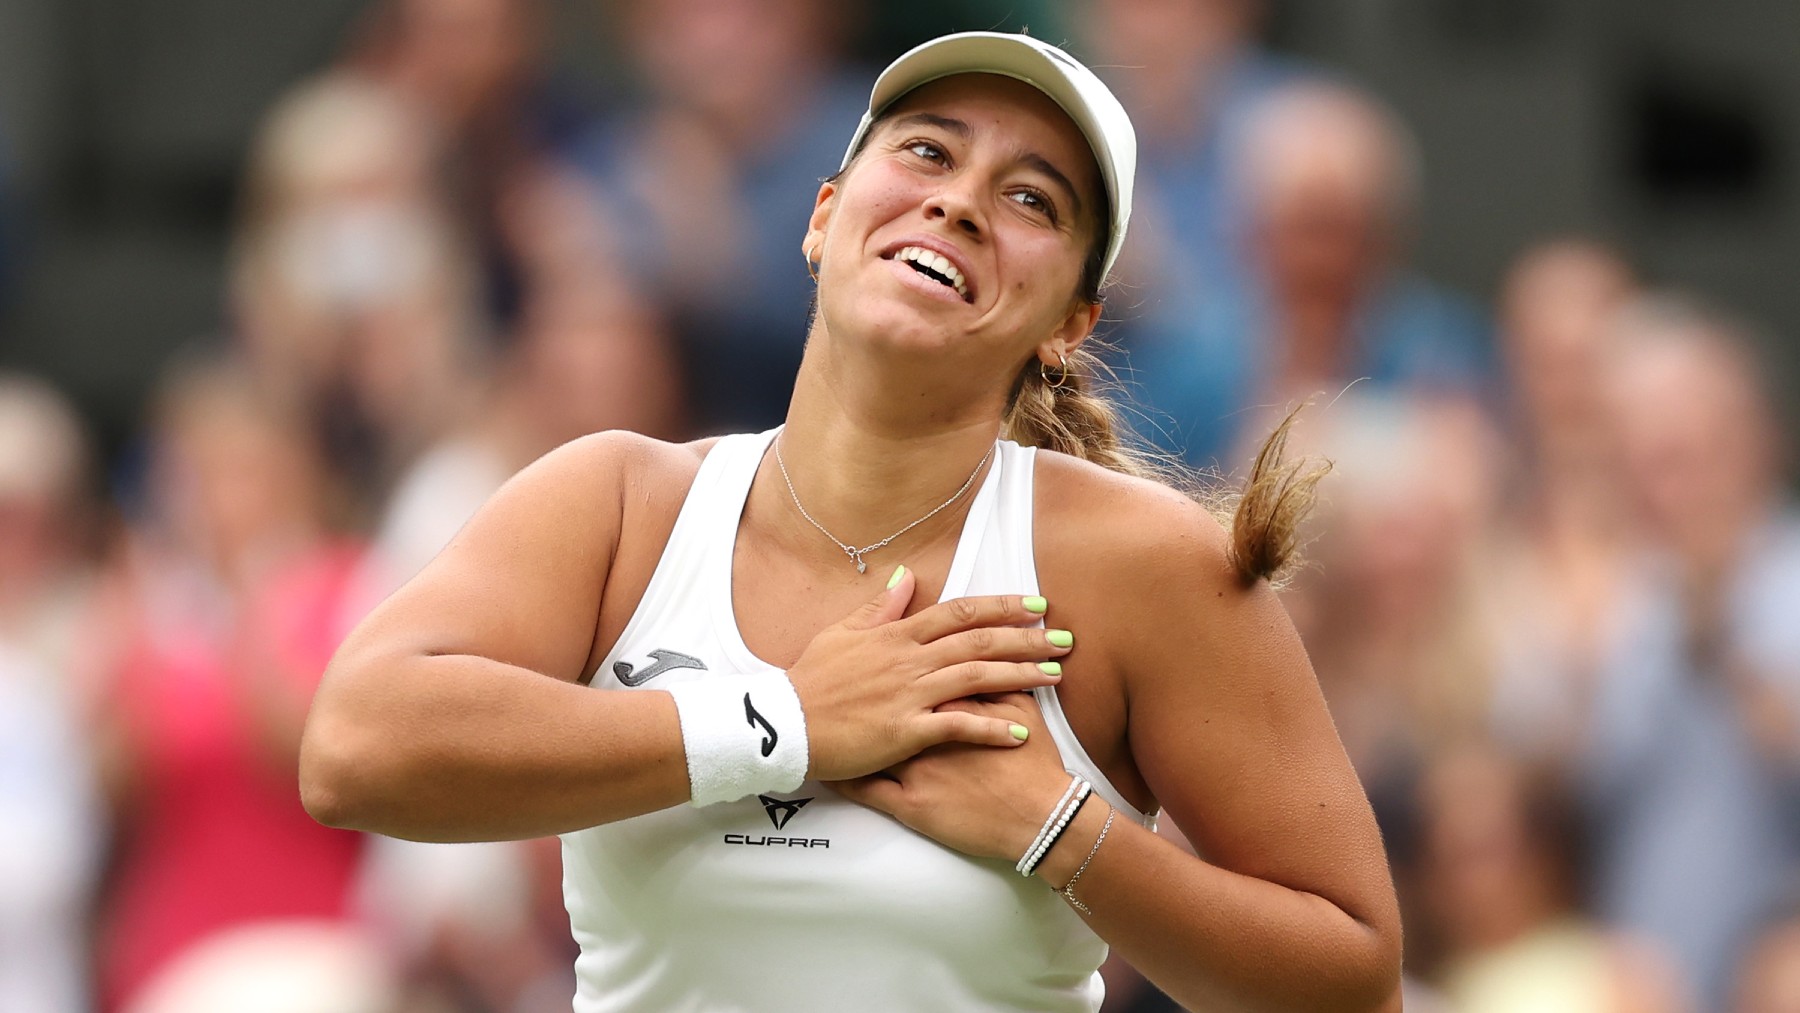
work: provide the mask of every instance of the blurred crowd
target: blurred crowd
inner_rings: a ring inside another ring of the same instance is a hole
[[[820,178],[835,170],[873,76],[850,56],[859,5],[823,0],[671,0],[613,5],[608,26],[628,88],[600,103],[549,72],[547,10],[536,0],[375,0],[335,58],[271,108],[249,158],[220,302],[224,333],[169,361],[136,437],[105,460],[68,398],[43,378],[0,372],[0,998],[0,1010],[120,1013],[528,1013],[567,1009],[573,985],[556,841],[426,846],[326,829],[306,818],[295,792],[295,748],[310,694],[336,643],[371,605],[419,569],[513,471],[566,439],[613,427],[674,439],[771,426],[783,417],[812,295],[798,242]],[[1788,497],[1793,427],[1755,326],[1638,276],[1628,250],[1570,235],[1520,250],[1491,307],[1443,289],[1408,261],[1425,161],[1402,119],[1354,80],[1260,50],[1257,0],[1097,0],[1063,9],[1070,47],[1107,75],[1134,116],[1142,145],[1137,210],[1103,328],[1144,439],[1228,479],[1275,417],[1310,398],[1297,441],[1333,462],[1305,568],[1283,592],[1384,830],[1407,917],[1408,1009],[1449,1013],[1800,1013],[1800,522]],[[1109,965],[1109,1012],[1174,1009],[1123,965]],[[18,255],[0,198],[0,287]]]

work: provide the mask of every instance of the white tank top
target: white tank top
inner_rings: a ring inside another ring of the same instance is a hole
[[[964,856],[810,780],[795,791],[698,808],[690,804],[563,835],[564,894],[577,944],[575,1013],[709,1011],[804,1013],[855,1009],[957,1011],[1097,1011],[1104,992],[1098,969],[1108,948],[1041,878],[1020,878],[1010,862]],[[731,596],[732,557],[741,512],[772,432],[723,437],[703,460],[643,599],[591,683],[601,691],[658,690],[680,682],[774,670],[748,650],[736,624]],[[1034,450],[1003,441],[964,522],[942,597],[1038,591],[1032,544]],[[1072,734],[1052,688],[1035,694],[1066,768],[1088,779],[1121,816],[1153,827],[1100,773]]]

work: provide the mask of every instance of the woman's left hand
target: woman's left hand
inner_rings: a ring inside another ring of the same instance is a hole
[[[964,710],[984,716],[1002,717],[1026,727],[1030,733],[1023,746],[1005,750],[951,743],[932,748],[874,775],[831,783],[832,787],[852,800],[892,816],[910,828],[964,854],[1015,861],[1023,855],[1070,781],[1035,700],[1028,693],[1009,693],[953,701],[938,708]]]

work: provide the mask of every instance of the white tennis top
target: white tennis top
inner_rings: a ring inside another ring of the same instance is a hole
[[[1104,993],[1098,969],[1108,948],[1043,880],[1020,878],[1009,861],[968,858],[810,780],[795,791],[698,808],[690,804],[563,835],[564,894],[577,944],[575,1013],[709,1011],[800,1013],[853,1010],[1096,1012]],[[605,691],[657,690],[686,680],[721,679],[774,670],[745,647],[730,600],[733,547],[750,484],[775,431],[720,439],[703,461],[639,607],[591,682]],[[1032,544],[1034,450],[1004,441],[973,500],[942,596],[1038,592]],[[1036,694],[1066,768],[1087,778],[1122,816],[1153,826],[1109,784],[1072,735],[1053,688]]]

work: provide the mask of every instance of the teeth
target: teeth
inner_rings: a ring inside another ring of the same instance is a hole
[[[968,290],[965,277],[947,258],[933,251],[914,246],[909,246],[901,249],[896,255],[897,259],[915,262],[920,266],[926,268],[947,279],[949,283],[958,294],[966,298]]]

